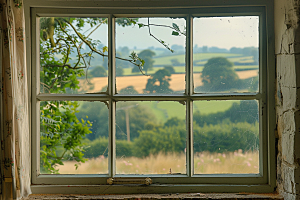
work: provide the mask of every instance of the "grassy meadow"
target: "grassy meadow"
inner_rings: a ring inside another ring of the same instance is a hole
[[[243,152],[240,150],[227,153],[219,153],[199,152],[194,154],[194,168],[195,174],[228,174],[259,173],[259,156],[258,152]],[[186,158],[185,154],[181,154],[171,153],[166,155],[161,153],[155,155],[151,155],[145,158],[127,157],[116,158],[116,170],[117,174],[171,174],[175,174],[177,173],[186,174]],[[100,157],[91,159],[79,165],[78,169],[75,168],[76,161],[65,161],[64,165],[56,166],[59,170],[60,174],[108,174],[108,159],[101,155]]]

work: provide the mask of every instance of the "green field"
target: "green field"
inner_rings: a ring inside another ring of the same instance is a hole
[[[240,54],[222,53],[196,53],[194,54],[193,55],[193,59],[196,60],[206,60],[215,57],[227,57],[225,58],[232,57],[236,57],[234,58],[229,58],[230,61],[233,62],[241,61],[246,62],[251,62],[248,60],[252,60],[252,58],[248,56],[248,57],[243,56]],[[179,55],[174,55],[156,58],[154,58],[155,62],[154,61],[154,65],[169,65],[173,64],[171,62],[172,59],[176,59],[181,63],[185,63],[185,55],[183,54]],[[197,64],[204,64],[208,61],[200,61],[202,62],[197,62]]]
[[[250,70],[254,70],[258,69],[258,65],[240,65],[238,66],[234,66],[234,69],[243,70],[241,69]],[[124,68],[124,76],[131,75],[141,75],[141,73],[139,72],[132,73],[132,68]],[[183,66],[175,66],[174,69],[176,73],[185,73],[185,67]],[[195,66],[193,69],[193,70],[195,73],[199,73],[202,72],[203,68],[203,66]],[[157,70],[162,69],[164,68],[162,67],[154,67],[152,70],[148,71],[148,75],[154,74]]]
[[[162,123],[166,121],[168,119],[173,117],[177,117],[181,119],[185,119],[186,113],[185,107],[184,105],[179,103],[180,102],[174,102],[171,101],[167,102],[141,102],[138,104],[146,106],[155,114],[158,121]],[[239,102],[237,101],[196,101],[193,103],[194,111],[200,111],[201,114],[207,114],[221,112],[229,109],[234,102]]]

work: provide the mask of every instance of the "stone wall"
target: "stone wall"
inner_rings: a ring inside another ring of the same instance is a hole
[[[276,107],[277,113],[277,147],[278,151],[277,156],[277,186],[278,192],[282,194],[287,199],[300,199],[300,197],[296,197],[300,194],[300,166],[300,111],[299,109],[300,101],[298,97],[300,90],[300,28],[298,27],[299,11],[299,1],[293,0],[275,0],[275,51],[276,57],[277,79]]]

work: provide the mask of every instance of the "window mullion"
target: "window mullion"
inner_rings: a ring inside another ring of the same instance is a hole
[[[192,16],[188,14],[187,18],[186,23],[186,92],[187,96],[191,96],[193,93],[193,69],[192,71],[193,63],[193,56],[192,58],[193,53],[192,49],[193,45],[193,39],[192,41],[193,36],[192,25]],[[193,118],[192,120],[193,110],[192,101],[189,97],[187,100],[186,109],[186,124],[187,136],[186,157],[187,175],[191,177],[193,174],[193,143],[193,135],[192,126]]]
[[[115,20],[113,15],[110,15],[108,21],[108,52],[108,92],[110,97],[114,95],[115,93],[115,40]],[[115,162],[116,158],[115,147],[115,115],[116,105],[115,101],[111,98],[109,100],[109,149],[108,147],[109,153],[109,176],[112,177],[114,176],[116,171]]]

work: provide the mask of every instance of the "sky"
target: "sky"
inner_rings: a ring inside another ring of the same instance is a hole
[[[258,47],[258,38],[259,18],[256,16],[245,16],[241,17],[218,17],[194,18],[193,24],[193,33],[194,37],[193,46],[198,44],[198,47],[206,46],[210,47],[214,46],[216,47],[229,49],[232,47],[238,47],[242,48],[251,46]],[[116,25],[116,47],[125,46],[129,47],[131,49],[135,48],[139,49],[143,49],[151,46],[165,48],[157,40],[150,36],[148,27],[140,27],[137,25],[124,27]],[[150,32],[158,39],[162,40],[170,46],[174,44],[185,46],[185,35],[177,36],[172,35],[172,29],[168,27],[163,27],[160,25],[167,26],[172,26],[173,22],[178,25],[181,31],[184,31],[186,25],[185,23],[185,19],[157,18],[150,18],[150,24],[156,24],[150,26]],[[94,39],[100,39],[103,44],[107,46],[107,25],[101,25],[90,37]],[[147,24],[147,18],[140,18],[137,23]]]

